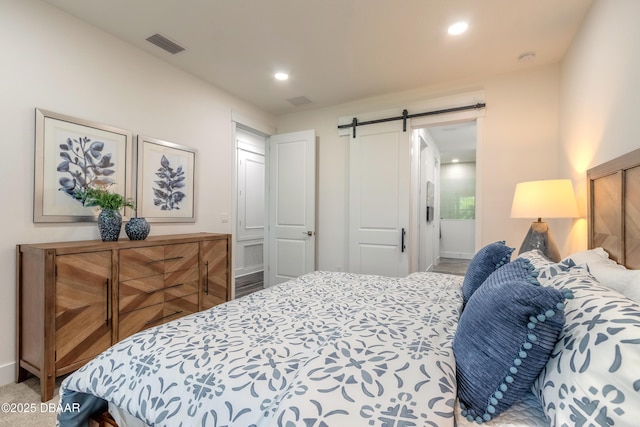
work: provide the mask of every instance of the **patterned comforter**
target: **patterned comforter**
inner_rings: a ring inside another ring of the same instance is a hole
[[[434,273],[416,273],[402,279],[344,273],[315,272],[231,302],[143,331],[118,343],[66,379],[61,386],[61,406],[73,407],[74,401],[86,405],[108,401],[152,426],[303,426],[307,427],[362,426],[396,427],[453,425],[456,390],[452,343],[461,307],[461,277]],[[58,423],[62,426],[73,425],[87,414],[59,413]]]

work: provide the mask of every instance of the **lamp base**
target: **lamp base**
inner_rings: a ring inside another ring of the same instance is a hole
[[[546,258],[554,262],[559,262],[561,259],[559,251],[546,222],[538,221],[532,222],[531,226],[520,247],[518,254],[531,250],[536,249],[540,250]]]

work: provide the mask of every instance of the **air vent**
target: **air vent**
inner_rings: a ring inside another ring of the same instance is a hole
[[[312,103],[312,101],[307,98],[303,96],[301,96],[297,97],[288,99],[287,100],[295,106],[298,106]]]
[[[185,50],[185,48],[174,42],[170,40],[164,36],[160,34],[155,34],[145,39],[155,45],[168,52],[172,54],[176,54]]]

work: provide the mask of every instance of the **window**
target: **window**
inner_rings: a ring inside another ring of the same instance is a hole
[[[444,164],[441,168],[441,188],[440,197],[441,205],[440,214],[442,219],[467,220],[471,220],[475,219],[475,163],[460,163],[456,164]]]

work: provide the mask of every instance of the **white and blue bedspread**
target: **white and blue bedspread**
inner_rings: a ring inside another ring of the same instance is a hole
[[[136,334],[118,343],[66,379],[61,386],[62,403],[82,402],[85,406],[90,399],[111,402],[148,424],[155,426],[302,426],[306,427],[365,426],[396,427],[453,425],[456,392],[454,359],[452,345],[461,306],[461,277],[432,273],[417,273],[402,279],[344,273],[315,272],[257,293]],[[74,425],[73,414],[60,413],[58,421],[61,426]]]

